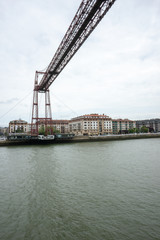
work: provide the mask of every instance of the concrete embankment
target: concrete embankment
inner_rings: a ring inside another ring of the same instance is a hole
[[[160,138],[160,132],[159,134],[155,133],[157,134],[148,133],[150,134],[132,134],[116,135],[112,135],[96,136],[77,136],[70,140],[70,141],[74,142],[78,142],[93,141],[104,141],[121,140],[138,139],[156,138]]]
[[[39,142],[33,141],[35,142],[29,141],[10,141],[8,140],[4,141],[0,141],[0,146],[10,146],[17,145],[15,146],[22,145],[27,145],[44,144],[50,144],[67,143],[84,142],[88,142],[103,141],[107,141],[122,140],[139,139],[156,138],[160,138],[160,133],[158,134],[154,134],[148,133],[150,134],[133,134],[119,135],[115,135],[97,136],[76,136],[72,138],[68,139],[57,139],[51,142]]]
[[[31,145],[31,143],[27,141],[17,141],[3,140],[4,141],[0,141],[0,147],[3,146],[12,146],[17,145],[15,146],[19,145],[17,146],[22,145]]]

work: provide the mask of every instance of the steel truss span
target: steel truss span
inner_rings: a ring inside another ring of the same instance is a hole
[[[45,124],[45,129],[52,129],[51,126],[52,119],[50,99],[49,92],[49,88],[50,86],[60,73],[69,61],[81,46],[104,16],[114,3],[117,0],[82,0],[82,1],[78,10],[65,35],[58,48],[46,71],[44,72],[40,72],[36,71],[35,78],[33,100],[32,114],[31,129],[31,135],[38,135],[40,121],[42,120]],[[45,118],[39,118],[39,106],[38,97],[39,93],[45,93]],[[39,83],[38,78],[39,74],[43,75]]]
[[[60,73],[66,65],[88,37],[98,24],[104,16],[114,3],[117,0],[82,0],[82,1],[78,10],[65,35],[58,48],[45,73],[42,78],[38,86],[36,86],[36,90],[40,92],[44,92],[47,91],[50,86]]]

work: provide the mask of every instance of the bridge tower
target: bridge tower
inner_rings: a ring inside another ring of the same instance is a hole
[[[40,122],[41,123],[45,124],[44,125],[45,130],[46,134],[53,134],[52,123],[52,117],[51,106],[50,97],[50,93],[49,89],[45,90],[39,90],[38,78],[40,74],[41,75],[45,74],[47,73],[43,72],[36,71],[35,76],[34,86],[33,97],[32,115],[31,130],[31,134],[34,135],[38,135],[39,129]],[[45,94],[45,118],[40,118],[39,115],[39,94]]]

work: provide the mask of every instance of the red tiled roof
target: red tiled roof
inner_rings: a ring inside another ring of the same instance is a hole
[[[108,116],[104,114],[100,114],[102,115],[95,113],[91,113],[93,114],[87,114],[80,116],[83,117],[83,116],[86,117],[84,116],[91,117],[107,117],[108,119]]]
[[[101,119],[103,118],[104,119],[110,120],[112,119],[108,116],[103,114],[100,115],[96,113],[91,113],[93,114],[87,114],[76,117],[71,119],[71,121],[76,121],[82,119],[98,119],[96,120]]]

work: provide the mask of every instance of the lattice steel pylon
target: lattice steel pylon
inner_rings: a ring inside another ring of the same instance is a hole
[[[60,73],[73,56],[81,46],[105,15],[114,3],[117,0],[82,0],[77,12],[70,25],[56,52],[50,63],[39,84],[35,84],[34,91],[33,101],[32,118],[32,128],[31,132],[38,134],[37,130],[38,128],[34,122],[34,121],[39,122],[38,113],[38,101],[35,99],[38,99],[38,93],[45,92],[43,93],[49,92],[49,88],[50,86]],[[50,113],[52,111],[49,108],[50,104],[49,102],[48,109]],[[33,131],[34,128],[37,131]],[[50,118],[51,120],[51,115]]]
[[[36,71],[35,76],[34,88],[33,99],[32,115],[31,130],[31,134],[34,135],[38,135],[39,130],[39,126],[42,122],[43,123],[46,134],[53,134],[52,123],[51,105],[50,100],[50,94],[49,89],[48,89],[44,91],[40,91],[38,88],[38,76],[41,74],[45,74],[45,72],[40,72]],[[39,115],[39,101],[38,97],[39,93],[45,94],[45,118],[40,118]]]

